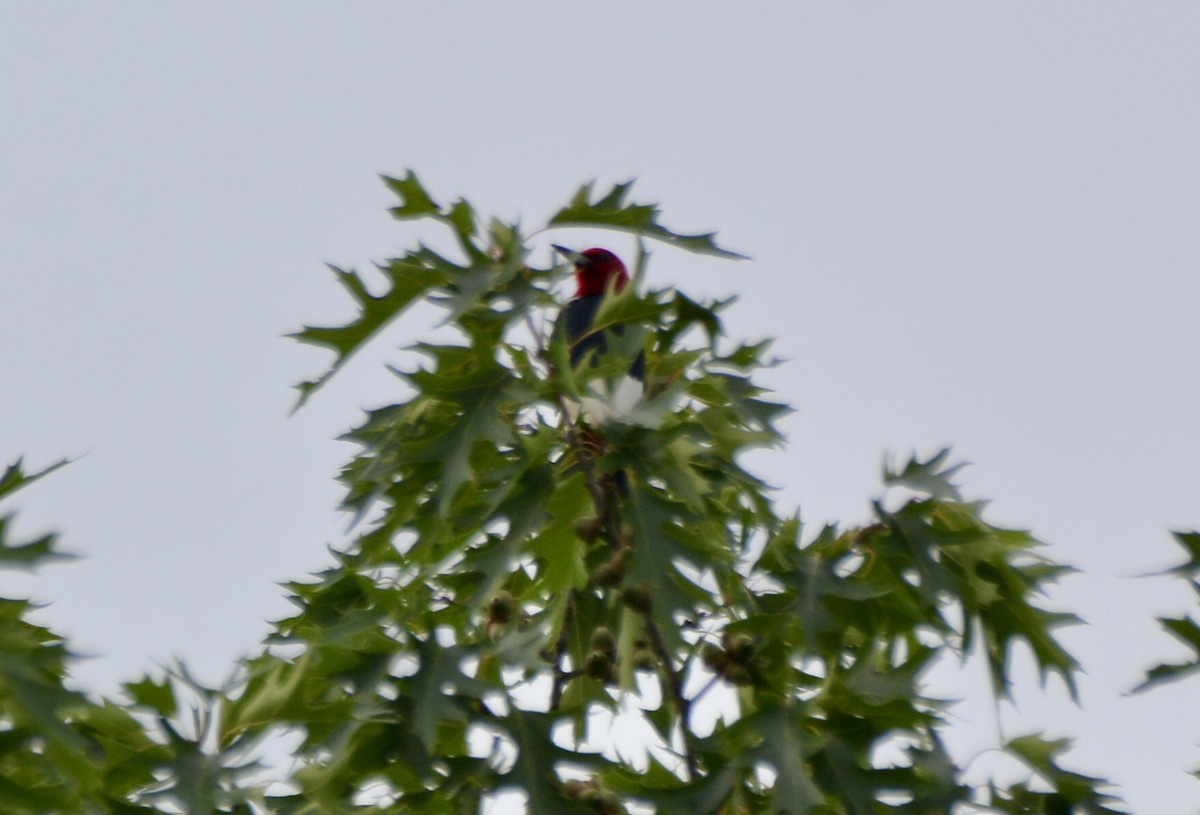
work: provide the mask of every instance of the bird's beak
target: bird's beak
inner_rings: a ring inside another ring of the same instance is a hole
[[[552,248],[559,254],[571,262],[574,266],[585,266],[590,262],[589,259],[579,252],[557,244],[551,244]]]

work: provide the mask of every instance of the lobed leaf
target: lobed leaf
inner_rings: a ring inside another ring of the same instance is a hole
[[[618,229],[658,240],[697,253],[714,255],[731,259],[746,259],[745,255],[721,248],[715,242],[715,233],[683,234],[674,232],[659,224],[660,211],[656,205],[631,203],[627,200],[633,181],[616,184],[606,193],[593,200],[593,183],[584,184],[568,204],[549,219],[549,226],[586,226]]]

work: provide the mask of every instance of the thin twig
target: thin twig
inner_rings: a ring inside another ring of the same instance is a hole
[[[600,522],[600,533],[612,549],[619,550],[622,546],[618,505],[612,489],[603,489],[596,476],[594,457],[583,443],[573,423],[569,422],[565,399],[560,392],[556,396],[564,426],[564,434],[568,445],[574,453]],[[698,778],[698,764],[691,745],[690,714],[691,706],[683,691],[683,682],[660,631],[647,609],[640,614],[652,649],[659,661],[680,725],[684,758],[690,779]],[[568,675],[560,670],[561,652],[556,661],[556,678],[551,700],[551,710],[557,707]],[[554,373],[554,364],[546,357],[544,346],[538,346],[538,355]],[[564,635],[560,634],[560,644]]]
[[[689,704],[694,704],[698,701],[714,687],[720,682],[721,678],[720,674],[715,674],[689,699]]]
[[[568,648],[570,627],[573,623],[574,611],[574,593],[572,592],[567,601],[567,606],[563,617],[562,626],[555,646],[554,659],[554,680],[549,705],[549,710],[553,711],[558,709],[566,682],[578,674],[579,670],[567,671],[563,670],[563,661]]]
[[[595,461],[587,446],[582,443],[574,425],[565,421],[568,415],[564,397],[559,393],[558,398],[559,406],[565,426],[565,434],[568,445],[572,448],[581,471],[584,475],[586,486],[601,523],[601,534],[613,549],[621,548],[619,520],[614,503],[601,487],[595,474]]]
[[[661,633],[651,616],[650,610],[641,612],[643,624],[650,640],[651,648],[659,660],[679,719],[683,748],[683,753],[690,779],[696,779],[698,770],[696,759],[691,747],[690,715],[691,703],[684,694],[682,677],[676,669]]]
[[[661,633],[648,610],[641,614],[653,651],[660,662],[670,694],[679,719],[682,737],[684,757],[690,778],[695,779],[698,774],[697,761],[691,747],[690,714],[690,703],[684,694],[682,678],[676,669]],[[567,441],[574,451],[601,524],[601,534],[614,551],[622,547],[618,509],[612,493],[601,488],[595,476],[594,463],[590,453],[581,442],[573,425],[567,424],[565,431]],[[567,415],[563,396],[558,396],[564,419]]]

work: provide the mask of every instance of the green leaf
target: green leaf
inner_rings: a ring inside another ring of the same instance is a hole
[[[1186,562],[1171,568],[1159,574],[1171,574],[1187,578],[1200,578],[1200,531],[1186,532],[1176,531],[1171,533],[1176,542],[1187,552],[1188,558]]]
[[[15,543],[9,540],[8,528],[15,515],[9,514],[0,517],[0,567],[31,569],[50,560],[70,559],[75,556],[55,550],[59,536],[53,534],[46,534],[32,540]],[[10,496],[65,465],[70,461],[62,460],[32,474],[26,474],[22,466],[23,460],[19,458],[0,475],[0,499]]]
[[[296,386],[301,393],[295,409],[302,406],[314,392],[327,382],[343,365],[373,337],[385,328],[408,308],[435,287],[444,286],[447,280],[445,270],[402,258],[390,261],[387,265],[378,267],[388,280],[387,290],[379,296],[371,294],[359,274],[330,265],[330,269],[350,294],[358,310],[358,316],[348,324],[335,326],[303,326],[300,331],[289,335],[301,342],[325,347],[335,352],[337,358],[327,371],[315,380],[306,381]]]
[[[27,786],[16,783],[0,776],[0,799],[4,807],[1,811],[8,815],[43,815],[47,813],[68,811],[77,804],[75,797],[62,785],[51,786],[47,785]]]
[[[539,560],[538,587],[550,597],[577,588],[582,588],[587,581],[587,571],[584,559],[586,545],[575,533],[574,522],[584,516],[591,503],[590,497],[585,487],[582,473],[576,473],[565,481],[555,490],[546,506],[552,520],[530,541],[529,549]]]
[[[446,212],[435,202],[412,170],[408,170],[403,179],[382,175],[383,182],[400,200],[400,204],[388,210],[398,221],[431,217],[452,227],[462,249],[477,263],[486,257],[475,241],[478,231],[477,219],[470,203],[460,198]]]
[[[482,367],[474,370],[452,371],[439,371],[436,376],[420,372],[405,376],[428,394],[440,398],[442,405],[449,406],[452,411],[435,424],[431,421],[427,437],[401,442],[396,448],[405,460],[419,462],[436,462],[441,464],[441,476],[434,490],[439,511],[444,515],[458,490],[472,476],[471,453],[478,442],[505,443],[511,439],[511,426],[504,418],[507,407],[515,395],[511,389],[516,383],[508,373],[495,368]]]
[[[737,782],[737,772],[735,766],[727,765],[693,782],[681,782],[679,778],[652,759],[647,772],[638,774],[624,769],[605,776],[608,785],[635,798],[653,803],[657,815],[720,815]]]
[[[958,487],[950,480],[967,464],[961,463],[951,466],[943,467],[950,454],[949,448],[943,448],[926,461],[922,461],[914,455],[900,471],[892,471],[891,465],[884,463],[883,480],[887,486],[898,486],[925,493],[937,500],[962,501]]]
[[[521,550],[535,533],[554,538],[558,535],[570,534],[570,529],[557,528],[553,533],[545,529],[547,515],[552,515],[557,523],[561,512],[564,518],[570,512],[559,504],[548,506],[551,497],[557,497],[553,472],[547,467],[538,467],[525,471],[516,482],[512,493],[496,508],[495,519],[507,519],[509,527],[502,539],[493,545],[481,545],[472,548],[464,554],[463,571],[476,571],[485,577],[476,592],[470,608],[476,613],[511,576]],[[546,558],[557,560],[560,553],[558,545],[571,546],[570,542],[560,537],[546,547]],[[560,566],[556,563],[547,568],[557,570]]]
[[[1179,618],[1157,618],[1161,626],[1192,650],[1193,654],[1189,660],[1179,663],[1164,663],[1151,668],[1146,675],[1146,679],[1133,689],[1133,692],[1142,692],[1152,687],[1183,679],[1200,673],[1200,626],[1188,616]]]
[[[1074,614],[1045,611],[1033,604],[1032,599],[1068,568],[1038,560],[1028,561],[1029,552],[1040,544],[1026,532],[993,527],[979,518],[980,505],[930,499],[911,500],[895,513],[888,513],[876,502],[876,513],[889,531],[870,537],[871,547],[906,585],[912,586],[924,602],[930,624],[940,628],[949,627],[942,609],[947,595],[961,604],[965,618],[960,629],[963,651],[970,649],[976,631],[981,630],[994,688],[1000,695],[1007,695],[1009,686],[1008,668],[1010,644],[1021,638],[1031,646],[1043,680],[1051,672],[1059,674],[1074,699],[1077,692],[1074,676],[1080,665],[1053,636],[1054,628],[1079,622]],[[906,569],[915,571],[915,578],[903,578]]]
[[[614,813],[639,806],[667,815],[945,813],[983,795],[958,784],[959,771],[941,743],[942,703],[922,694],[926,668],[948,654],[984,652],[996,696],[1008,691],[1011,642],[1028,641],[1042,675],[1059,671],[1071,688],[1076,664],[1054,635],[1073,616],[1040,608],[1038,593],[1068,569],[1038,556],[1030,534],[985,523],[981,504],[963,502],[947,450],[884,469],[884,484],[918,493],[894,512],[875,502],[875,522],[841,533],[832,525],[805,545],[798,515],[776,515],[768,486],[740,465],[745,450],[782,442],[777,420],[788,411],[754,382],[760,368],[771,365],[767,342],[725,345],[720,316],[730,301],[700,302],[671,290],[610,292],[592,327],[607,332],[609,352],[573,370],[562,329],[543,337],[561,268],[534,268],[519,225],[480,217],[464,198],[444,207],[411,173],[385,182],[398,195],[397,219],[431,218],[452,231],[462,251],[445,256],[423,244],[381,267],[389,288],[376,298],[359,275],[334,269],[359,309],[349,324],[301,330],[299,338],[331,349],[337,357],[329,374],[300,386],[304,398],[400,313],[420,300],[442,310],[436,337],[410,348],[426,359],[393,371],[404,381],[396,403],[377,407],[346,437],[361,447],[341,474],[347,507],[361,521],[373,507],[378,515],[314,582],[290,584],[300,613],[278,624],[272,642],[290,650],[250,660],[243,694],[222,702],[236,728],[224,729],[230,749],[291,726],[304,729],[296,794],[269,801],[285,813],[351,815],[365,808],[429,815],[474,815],[491,792],[519,789],[530,813]],[[657,206],[631,201],[629,183],[598,194],[586,184],[549,226],[615,228],[637,235],[636,281],[646,273],[645,237],[702,253],[735,258],[708,234],[679,234],[664,227]],[[563,420],[562,399],[594,395],[603,379],[624,375],[638,351],[646,352],[646,395],[634,415],[601,426]],[[1103,802],[1034,746],[1017,744],[1057,789],[1042,795],[1017,784],[992,796],[997,810],[1025,812]],[[604,712],[637,719],[668,746],[636,771],[620,749],[601,756],[578,749]],[[174,739],[167,780],[209,795],[227,757],[207,757],[186,739]],[[732,703],[705,738],[679,729],[711,690]],[[161,686],[139,684],[131,691],[162,712],[173,702]],[[35,630],[12,632],[14,650],[51,651]],[[1199,636],[1190,617],[1162,621],[1189,644]],[[1200,537],[1176,536],[1197,562]],[[1186,670],[1160,667],[1156,680]]]
[[[420,662],[417,672],[402,682],[405,696],[412,704],[412,730],[432,756],[436,753],[438,731],[444,722],[467,723],[471,718],[463,702],[463,698],[480,699],[495,688],[490,684],[468,676],[462,672],[461,663],[469,653],[459,646],[441,646],[431,637],[424,639],[413,637],[414,652]]]
[[[389,210],[397,219],[408,219],[425,217],[440,214],[440,207],[430,196],[413,171],[409,170],[403,178],[396,178],[388,176],[382,176],[385,184],[400,198],[401,202],[398,206],[393,207]]]
[[[67,459],[61,460],[31,475],[26,475],[23,469],[23,458],[18,458],[14,463],[8,466],[0,477],[0,500],[22,489],[43,477],[70,463]]]
[[[8,542],[7,527],[14,516],[10,515],[0,516],[0,567],[31,569],[50,560],[61,560],[74,559],[74,555],[60,552],[55,549],[58,538],[56,534],[47,534],[33,540],[15,544]]]
[[[517,756],[511,767],[502,777],[505,786],[514,785],[526,793],[529,813],[561,813],[565,815],[594,815],[595,810],[579,801],[563,794],[555,772],[557,763],[565,761],[576,767],[604,766],[598,756],[564,749],[554,744],[550,737],[556,718],[549,714],[518,710],[514,710],[498,723],[511,738],[516,748]]]
[[[1099,791],[1097,787],[1106,786],[1110,783],[1103,779],[1084,775],[1063,769],[1056,758],[1071,747],[1069,740],[1046,740],[1037,734],[1011,739],[1005,746],[1006,750],[1023,761],[1040,775],[1054,790],[1064,803],[1093,815],[1124,815],[1124,811],[1111,808],[1110,804],[1119,803],[1119,799]]]
[[[78,782],[84,781],[98,771],[95,761],[100,749],[70,725],[70,710],[88,706],[85,698],[64,688],[59,680],[31,670],[28,660],[15,661],[7,660],[0,663],[0,685],[6,697],[8,711],[15,722],[35,730],[47,743],[47,754],[60,770]]]
[[[619,229],[661,241],[696,253],[707,254],[733,259],[747,259],[744,255],[721,248],[715,244],[715,232],[689,235],[672,232],[659,223],[658,205],[627,203],[627,197],[633,181],[614,185],[610,191],[592,201],[592,182],[582,186],[569,204],[554,215],[549,222],[549,226],[586,226]]]
[[[130,697],[134,704],[150,708],[162,716],[173,716],[177,709],[177,702],[172,684],[169,679],[165,679],[161,682],[156,682],[147,675],[137,682],[125,683],[123,688]]]
[[[767,763],[775,770],[776,778],[772,793],[776,811],[810,812],[825,800],[815,781],[808,759],[818,752],[823,744],[809,726],[800,704],[791,707],[769,706],[743,719],[738,725],[752,728],[762,737],[762,743],[751,752],[756,759]]]
[[[656,293],[652,293],[646,297],[639,297],[631,285],[621,292],[609,291],[604,297],[594,316],[590,332],[592,334],[610,330],[618,325],[643,325],[657,323],[666,309],[664,305],[655,300]],[[629,359],[631,355],[622,355],[624,359]]]
[[[671,317],[670,324],[660,334],[660,348],[665,349],[669,347],[695,325],[702,326],[707,336],[709,349],[713,351],[718,338],[722,333],[722,326],[716,312],[733,302],[733,298],[717,302],[710,306],[700,304],[680,292],[675,292],[674,299],[669,305]]]
[[[278,721],[300,722],[307,721],[310,717],[299,711],[302,707],[301,701],[311,680],[311,671],[314,660],[314,651],[308,651],[294,662],[274,661],[267,670],[260,666],[237,699],[224,704],[221,711],[220,737],[223,746],[229,746],[234,738],[247,729]],[[147,703],[167,704],[168,698],[158,690],[148,695],[143,687],[141,695],[150,697]]]
[[[686,525],[697,520],[681,505],[674,504],[652,491],[639,487],[629,496],[625,516],[632,529],[632,550],[626,577],[626,585],[647,587],[652,597],[651,615],[672,651],[683,645],[675,618],[676,613],[694,614],[699,600],[707,596],[705,592],[681,574],[677,562],[694,563],[698,560],[695,550],[684,544],[687,536],[682,533]]]

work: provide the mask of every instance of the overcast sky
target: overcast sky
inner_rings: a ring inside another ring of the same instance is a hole
[[[1135,812],[1196,815],[1200,784],[1184,772],[1200,764],[1200,714],[1196,682],[1126,698],[1146,666],[1182,653],[1152,621],[1195,603],[1182,583],[1132,578],[1180,559],[1167,530],[1200,528],[1200,227],[1200,6],[1192,3],[690,3],[516,4],[243,2],[7,3],[0,15],[0,463],[81,458],[20,497],[23,531],[56,528],[84,559],[2,585],[52,603],[39,615],[94,658],[76,667],[81,682],[103,691],[177,655],[215,682],[289,609],[277,584],[327,565],[325,547],[345,541],[335,471],[354,449],[335,440],[367,407],[396,396],[397,382],[382,369],[425,325],[400,324],[292,418],[293,384],[323,370],[324,352],[280,338],[300,325],[345,319],[350,305],[323,262],[362,267],[410,245],[423,230],[390,220],[378,175],[414,168],[437,196],[467,195],[481,210],[536,226],[584,181],[638,178],[637,197],[662,203],[667,224],[681,231],[719,230],[723,244],[755,258],[738,264],[658,249],[649,271],[654,285],[676,285],[693,297],[739,294],[725,324],[733,338],[776,337],[783,364],[764,380],[799,411],[784,424],[790,446],[754,459],[754,468],[779,487],[781,509],[800,505],[808,524],[864,521],[884,457],[954,445],[968,496],[989,498],[992,522],[1034,529],[1050,556],[1081,568],[1048,601],[1089,620],[1062,637],[1088,670],[1077,710],[1053,680],[1044,695],[1026,660],[1017,674],[1019,710],[1004,709],[1004,732],[1078,736],[1071,768],[1116,779]],[[966,757],[998,738],[981,681],[960,679],[955,750]],[[566,237],[628,253],[629,241],[601,233]],[[534,241],[545,261],[550,235]]]

